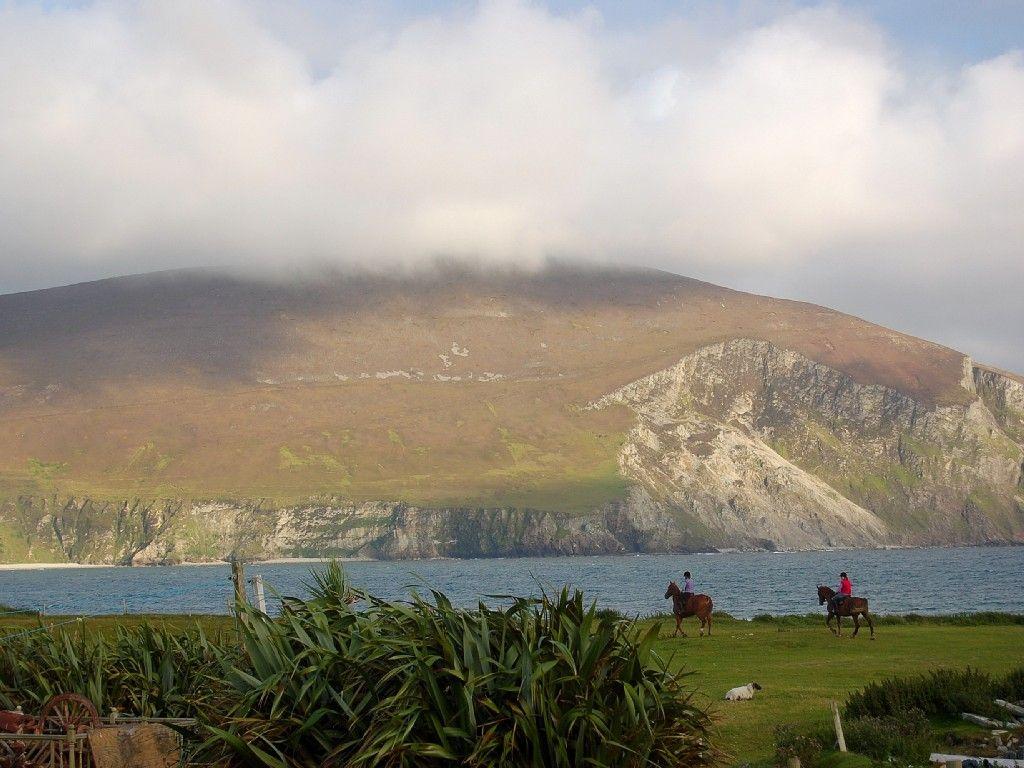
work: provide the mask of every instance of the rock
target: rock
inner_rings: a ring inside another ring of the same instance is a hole
[[[623,404],[635,412],[638,420],[618,458],[623,474],[709,529],[716,546],[761,547],[765,539],[777,548],[807,548],[1020,540],[1024,539],[1024,501],[1019,496],[1024,448],[1006,429],[1024,422],[1024,385],[964,361],[971,401],[961,405],[931,407],[895,390],[877,385],[863,385],[841,372],[764,341],[739,339],[701,348],[673,366],[628,384],[589,406],[594,409]],[[929,521],[921,529],[905,524],[908,515]],[[987,403],[1001,410],[998,419]]]
[[[701,347],[669,367],[626,384],[587,406],[592,409],[626,406],[636,419],[617,457],[621,473],[631,484],[622,498],[580,515],[552,509],[456,506],[428,507],[387,500],[354,503],[341,498],[324,498],[293,506],[272,505],[257,499],[136,498],[116,501],[64,496],[23,496],[0,504],[0,521],[34,558],[66,561],[133,565],[222,560],[231,557],[331,556],[401,558],[595,554],[753,549],[761,550],[1024,541],[1024,384],[964,358],[963,403],[935,406],[883,385],[861,383],[845,373],[766,341],[742,338]]]

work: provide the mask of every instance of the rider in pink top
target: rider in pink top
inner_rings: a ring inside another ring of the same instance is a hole
[[[842,596],[848,597],[852,596],[852,584],[846,572],[842,572],[840,575],[840,580],[838,593]]]
[[[833,606],[837,605],[848,598],[852,597],[852,584],[846,572],[842,572],[840,575],[840,579],[838,591],[833,600]]]

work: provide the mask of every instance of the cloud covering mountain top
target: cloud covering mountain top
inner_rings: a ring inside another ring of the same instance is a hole
[[[21,3],[0,5],[0,287],[15,290],[125,272],[225,263],[284,268],[310,261],[361,265],[419,264],[440,256],[529,265],[556,256],[656,266],[738,287],[815,300],[948,343],[1005,367],[1024,370],[1024,251],[1024,55],[1019,49],[959,66],[915,60],[868,17],[831,6],[782,9],[722,25],[686,16],[614,28],[594,10],[558,14],[540,5],[500,0],[412,15],[337,10],[314,16],[301,6],[188,0],[56,6]]]

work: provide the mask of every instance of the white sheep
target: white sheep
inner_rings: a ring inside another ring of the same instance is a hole
[[[755,690],[760,690],[763,688],[756,682],[752,682],[748,684],[731,689],[725,694],[725,699],[731,701],[752,700]]]

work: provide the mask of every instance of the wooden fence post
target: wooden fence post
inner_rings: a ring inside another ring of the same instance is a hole
[[[843,731],[837,702],[833,700],[831,704],[834,717],[834,724],[837,738],[838,746],[840,752],[847,752],[847,748]]]
[[[247,602],[247,598],[244,577],[243,561],[232,558],[231,562],[232,580],[234,584],[234,591],[236,604],[241,604]]]
[[[251,579],[254,589],[256,606],[259,611],[265,614],[266,612],[266,605],[263,581],[262,576],[258,574]]]

